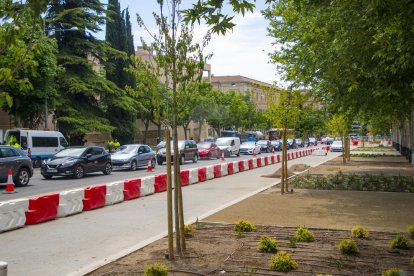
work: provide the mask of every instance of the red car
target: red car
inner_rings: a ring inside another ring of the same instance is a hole
[[[211,142],[201,142],[197,144],[199,155],[200,158],[220,158],[220,149],[215,143]]]

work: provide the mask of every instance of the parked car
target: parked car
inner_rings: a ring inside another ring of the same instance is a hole
[[[330,151],[333,152],[342,152],[342,141],[334,141],[330,146]]]
[[[302,139],[300,138],[295,138],[295,142],[298,147],[304,147],[304,143]]]
[[[321,143],[324,144],[329,145],[333,143],[334,139],[334,138],[329,137],[325,137],[321,139]]]
[[[268,153],[272,151],[272,146],[270,141],[268,140],[260,140],[256,143],[261,147],[261,152],[266,152]]]
[[[201,158],[217,158],[217,160],[220,156],[220,149],[215,143],[211,142],[201,142],[197,144],[197,146],[200,159]]]
[[[282,145],[281,140],[272,140],[271,143],[273,147],[275,150],[276,151],[280,151],[282,149]]]
[[[256,144],[256,142],[252,141],[247,141],[243,143],[242,143],[240,147],[240,153],[243,154],[255,154],[253,153],[260,154],[261,152],[261,146]]]
[[[224,152],[225,157],[228,157],[232,155],[240,156],[240,138],[238,137],[221,137],[217,139],[215,143],[219,147],[221,152]]]
[[[199,157],[198,153],[197,144],[192,140],[179,140],[178,143],[179,153],[179,157],[180,163],[181,165],[185,163],[185,161],[191,160],[195,163],[198,161]],[[157,161],[158,165],[162,165],[166,160],[166,148],[163,148],[157,151]],[[171,158],[173,159],[174,154],[173,143],[172,141],[171,143]]]
[[[317,141],[316,138],[311,137],[309,138],[308,139],[308,146],[316,146],[317,145]]]
[[[16,186],[27,186],[33,174],[32,160],[21,150],[17,148],[9,146],[0,146],[0,183],[7,183],[8,177],[8,171],[11,167],[13,176],[13,181]]]
[[[204,139],[203,137],[203,142],[215,142],[216,139],[213,137],[205,137]]]
[[[95,146],[89,146],[85,147],[71,147],[61,150],[52,157],[42,162],[41,173],[45,179],[50,179],[54,176],[71,176],[78,179],[83,177],[85,174],[100,171],[107,175],[111,174],[112,168],[111,156],[104,148]]]
[[[296,148],[296,143],[295,139],[288,138],[287,141],[287,149],[292,149]]]
[[[151,160],[151,166],[155,169],[156,161],[156,155],[148,145],[142,144],[130,144],[128,145],[124,145],[118,148],[116,152],[111,155],[112,164],[114,168],[120,168],[129,169],[135,171],[139,167],[148,167],[148,161]]]

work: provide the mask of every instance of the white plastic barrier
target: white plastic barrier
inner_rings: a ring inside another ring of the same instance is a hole
[[[249,169],[248,160],[244,160],[244,171],[250,170]]]
[[[198,183],[198,168],[193,168],[195,169],[190,169],[189,172],[189,184],[193,184]]]
[[[206,172],[207,180],[213,179],[214,177],[214,166],[212,165],[208,166],[207,165]]]
[[[239,171],[238,161],[234,161],[232,162],[233,164],[233,173],[238,173]]]
[[[124,188],[124,181],[115,181],[117,182],[113,182],[106,185],[106,190],[105,205],[110,205],[121,202],[124,200],[124,196],[123,192]]]
[[[257,158],[253,158],[253,168],[257,168]]]
[[[228,175],[228,165],[227,163],[223,163],[222,165],[221,163],[221,176],[225,176]]]
[[[149,195],[154,194],[155,190],[154,185],[155,181],[155,177],[153,176],[149,176],[147,177],[141,178],[141,196],[145,196]]]
[[[325,150],[321,150],[317,149],[319,150],[314,150],[312,154],[312,155],[317,156],[323,156],[327,155],[327,151]]]
[[[25,213],[28,209],[29,203],[29,199],[18,199],[4,202],[0,202],[0,232],[7,231],[13,229],[22,227],[25,225],[26,219]]]
[[[82,212],[83,208],[84,190],[85,189],[75,189],[73,190],[63,191],[59,193],[59,203],[57,217],[63,217],[71,215]]]

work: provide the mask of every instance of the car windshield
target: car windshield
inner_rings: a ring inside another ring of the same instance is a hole
[[[332,144],[332,146],[342,146],[342,141],[334,141]]]
[[[279,144],[280,142],[275,140],[273,141],[271,141],[272,146],[274,144]]]
[[[255,146],[256,143],[254,142],[245,142],[241,145],[248,146]]]
[[[216,145],[219,146],[229,146],[231,145],[231,141],[233,140],[228,139],[230,140],[225,139],[227,140],[223,140],[219,139],[216,141]]]
[[[267,144],[267,141],[265,140],[260,140],[256,143],[258,144],[265,145]]]
[[[117,153],[122,154],[128,154],[136,152],[137,146],[133,146],[129,145],[130,146],[121,146],[121,147],[117,149]]]
[[[288,144],[289,143],[292,143],[293,141],[293,139],[287,139]]]
[[[207,142],[201,142],[203,143],[198,143],[197,146],[199,148],[209,148],[211,147],[211,143]]]
[[[68,149],[64,149],[59,152],[55,154],[55,157],[79,157],[84,153],[85,149],[86,148],[66,148]]]

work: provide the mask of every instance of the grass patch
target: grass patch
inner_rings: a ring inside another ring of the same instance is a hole
[[[355,238],[365,239],[368,238],[369,235],[367,231],[362,227],[358,225],[357,225],[352,228],[352,233]]]
[[[271,262],[269,265],[270,269],[277,271],[287,272],[297,268],[298,266],[296,262],[292,259],[291,255],[284,251],[279,251],[279,252],[272,256]]]
[[[338,247],[339,251],[344,254],[354,254],[358,252],[358,249],[356,241],[352,239],[344,239],[343,241],[342,239],[338,245]]]
[[[409,249],[409,243],[407,238],[402,235],[398,235],[397,237],[390,242],[390,247],[393,249]]]
[[[246,220],[241,219],[235,223],[235,225],[234,229],[236,233],[242,233],[256,231],[256,227],[250,222]]]
[[[355,154],[351,154],[351,157],[366,157],[370,158],[383,157],[398,157],[398,155],[393,155],[382,153],[384,154],[375,153],[371,154],[367,153],[359,153]]]
[[[387,270],[382,273],[382,276],[398,276],[402,275],[402,273],[403,271],[397,268],[391,268]]]
[[[266,236],[262,236],[258,244],[259,248],[261,252],[272,253],[277,251],[277,244],[276,240],[269,238],[271,237]]]
[[[298,242],[311,242],[315,241],[315,237],[313,233],[307,228],[306,227],[298,226],[296,230],[295,239]]]
[[[414,238],[414,225],[409,225],[407,228],[408,234],[409,232],[410,236]]]
[[[145,269],[144,274],[146,276],[167,276],[168,274],[168,270],[166,266],[162,264],[158,263],[151,265]]]
[[[414,176],[396,176],[374,175],[368,174],[362,175],[352,174],[346,175],[341,172],[339,172],[334,175],[320,176],[313,176],[309,174],[298,176],[289,180],[289,184],[295,188],[308,189],[331,190],[345,190],[368,191],[401,192],[405,192],[414,193]]]
[[[391,147],[359,147],[352,150],[350,151],[356,151],[356,152],[360,151],[375,152],[388,152],[395,151],[395,149]]]

